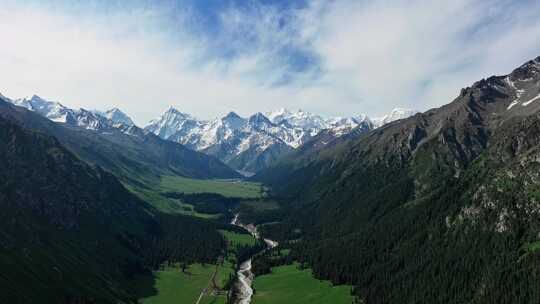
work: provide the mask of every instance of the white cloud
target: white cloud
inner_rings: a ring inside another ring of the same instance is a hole
[[[301,108],[329,115],[348,115],[364,112],[376,116],[396,106],[406,106],[421,110],[446,103],[458,94],[460,88],[494,73],[506,73],[524,61],[540,54],[540,6],[532,2],[526,9],[501,1],[355,1],[338,0],[334,1],[312,1],[307,8],[283,12],[267,6],[254,6],[250,9],[231,8],[221,13],[221,35],[214,40],[190,29],[190,22],[195,22],[188,9],[171,19],[167,8],[152,7],[123,9],[105,13],[97,12],[85,13],[48,6],[10,4],[1,6],[0,91],[8,96],[17,97],[36,93],[44,97],[60,101],[69,106],[91,108],[121,107],[141,124],[152,118],[171,105],[204,118],[220,115],[232,110],[245,114],[281,107]],[[288,64],[285,51],[293,49],[311,55],[318,60],[316,65],[297,71]],[[225,47],[236,54],[224,58],[220,51]]]
[[[323,7],[322,13],[313,15],[317,18],[308,20],[308,27],[317,24],[318,30],[312,30],[314,50],[322,57],[326,81],[349,90],[363,101],[364,106],[377,112],[386,111],[394,104],[423,109],[449,102],[458,93],[460,88],[494,73],[506,73],[524,61],[540,54],[540,18],[522,18],[524,11],[512,11],[506,3],[499,1],[369,1],[365,2],[351,1],[337,1]],[[540,17],[540,10],[534,10],[536,17]]]

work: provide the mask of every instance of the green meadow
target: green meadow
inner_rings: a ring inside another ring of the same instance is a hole
[[[216,265],[209,265],[194,264],[189,266],[185,273],[181,272],[179,267],[167,267],[154,273],[155,284],[154,285],[154,295],[143,298],[138,301],[144,304],[162,304],[185,303],[195,303],[204,289],[211,290],[212,284],[211,280],[216,269]],[[229,277],[233,272],[233,266],[226,261],[223,266],[218,266],[215,280],[217,287],[222,288],[224,287]],[[212,292],[206,292],[200,303],[226,303],[226,294],[221,293],[219,294]],[[142,281],[147,278],[141,278]]]
[[[142,304],[165,304],[188,303],[195,303],[203,290],[207,289],[199,304],[225,304],[227,301],[227,291],[224,289],[230,277],[234,272],[236,258],[235,254],[237,246],[255,245],[256,241],[251,235],[223,230],[218,230],[228,241],[229,259],[219,266],[206,264],[207,265],[195,264],[190,265],[185,273],[181,272],[179,266],[171,267],[166,267],[161,270],[154,273],[154,280],[152,295],[139,299]],[[215,286],[212,282],[212,278],[216,270]],[[149,278],[141,278],[141,280]]]
[[[228,259],[224,261],[223,266],[194,264],[190,265],[184,274],[177,265],[173,267],[165,267],[158,271],[154,272],[153,290],[146,291],[147,296],[143,296],[139,301],[144,304],[196,303],[202,291],[206,291],[199,304],[225,304],[227,300],[225,287],[231,275],[233,275],[236,261],[236,249],[241,246],[252,246],[256,244],[256,240],[249,234],[233,232],[226,230],[218,230],[228,242]],[[235,180],[203,180],[186,178],[175,176],[162,176],[158,182],[146,183],[147,187],[127,187],[141,198],[163,212],[187,215],[205,219],[216,219],[222,214],[208,214],[196,212],[192,205],[185,203],[178,199],[167,198],[161,194],[168,192],[182,192],[187,194],[200,193],[216,193],[228,197],[238,197],[248,199],[256,199],[264,196],[264,189],[260,184]],[[143,286],[142,282],[150,278],[141,276],[139,283]],[[211,281],[215,271],[216,273],[215,283]]]
[[[212,180],[194,179],[175,176],[162,176],[160,182],[159,188],[164,192],[168,191],[183,192],[187,194],[198,193],[215,193],[220,194],[226,197],[251,198],[258,198],[264,196],[264,188],[258,183],[241,181],[239,180]]]
[[[353,302],[353,298],[350,294],[351,286],[333,286],[329,281],[321,281],[313,277],[310,269],[300,270],[297,263],[292,265],[282,266],[272,268],[272,273],[256,277],[253,285],[255,292],[252,301],[253,304],[279,304],[283,303],[292,304],[349,304]]]
[[[258,183],[235,180],[225,180],[195,179],[176,176],[162,176],[159,180],[141,181],[142,186],[136,187],[129,184],[124,184],[128,189],[160,211],[167,213],[183,214],[208,219],[214,219],[220,216],[215,214],[211,215],[202,213],[195,212],[192,205],[186,204],[178,200],[165,197],[161,193],[170,192],[182,192],[187,194],[202,193],[216,193],[228,197],[235,197],[248,199],[253,198],[259,198],[264,196],[264,188]]]
[[[219,231],[227,240],[229,244],[232,248],[240,246],[253,246],[256,244],[256,240],[249,234],[245,234],[233,232],[225,230],[219,230]]]

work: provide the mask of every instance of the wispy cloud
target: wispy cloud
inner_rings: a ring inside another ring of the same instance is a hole
[[[422,110],[449,102],[462,88],[485,76],[507,72],[527,59],[540,55],[540,4],[536,1],[395,1],[311,1],[292,6],[275,1],[229,1],[213,6],[190,1],[130,2],[44,2],[0,0],[0,35],[3,45],[0,49],[0,92],[14,97],[36,93],[76,107],[101,108],[116,106],[123,108],[139,122],[149,120],[170,105],[203,117],[217,116],[233,109],[244,114],[283,106],[310,110],[329,115],[363,113],[378,115],[396,106],[405,106]]]

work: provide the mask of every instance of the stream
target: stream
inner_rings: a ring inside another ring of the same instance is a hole
[[[233,294],[235,298],[234,304],[247,304],[251,303],[251,299],[253,294],[252,282],[253,284],[254,275],[252,271],[252,257],[247,260],[242,262],[237,272],[237,276],[238,280],[234,285],[233,290]],[[238,218],[240,214],[235,214],[235,216],[231,222],[231,224],[246,229],[255,239],[260,239],[260,235],[255,225],[251,224],[246,225],[241,223]],[[263,239],[267,246],[268,247],[262,251],[264,251],[278,246],[278,242],[268,239]]]

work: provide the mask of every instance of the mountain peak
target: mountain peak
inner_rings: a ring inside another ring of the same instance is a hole
[[[407,108],[398,107],[393,109],[390,113],[381,117],[373,119],[373,122],[376,127],[380,127],[391,122],[398,120],[407,118],[416,114],[418,111]]]
[[[116,107],[113,107],[111,108],[104,113],[117,113],[115,112],[123,113],[120,109]]]
[[[46,101],[46,100],[39,96],[35,94],[33,95],[28,99],[33,100],[35,100]]]
[[[240,116],[233,111],[229,112],[224,118],[225,120],[234,119],[243,119]]]
[[[28,110],[33,111],[48,118],[53,121],[65,123],[71,114],[72,110],[68,108],[57,102],[48,101],[44,99],[37,95],[32,95],[34,96],[17,99],[10,101],[15,105],[26,108]]]
[[[275,123],[280,121],[276,121],[278,120],[281,120],[282,117],[286,117],[292,114],[289,110],[283,107],[282,107],[274,111],[272,111],[266,112],[266,117],[267,117],[272,121]]]
[[[250,123],[259,125],[262,124],[272,125],[272,123],[263,113],[259,112],[258,112],[249,117],[249,121]]]
[[[165,112],[156,119],[151,121],[145,126],[145,130],[155,134],[165,139],[167,139],[181,129],[187,124],[191,123],[196,122],[196,119],[190,115],[186,113],[181,112],[177,109],[171,106],[165,111]]]
[[[172,106],[168,106],[170,107],[164,112],[167,113],[182,113],[179,110]]]
[[[184,120],[189,119],[193,119],[192,116],[186,113],[182,112],[175,108],[171,106],[162,114],[161,118],[172,119],[180,119]]]
[[[279,125],[285,123],[290,126],[305,129],[312,129],[321,130],[327,127],[327,125],[322,117],[308,112],[304,112],[301,108],[295,111],[291,111],[284,108],[280,108],[280,109],[266,113],[266,117],[273,123]]]
[[[61,105],[60,103],[47,100],[35,94],[30,97],[26,97],[21,100],[32,103],[34,107],[38,106],[42,106],[46,104],[51,105],[55,104],[57,105]]]
[[[130,117],[118,108],[114,107],[103,113],[103,116],[109,119],[115,123],[115,124],[119,123],[124,124],[128,126],[132,126],[135,124],[134,123]]]
[[[162,116],[171,115],[180,115],[184,116],[187,115],[187,114],[180,111],[176,108],[172,106],[170,106],[163,114]]]
[[[361,122],[371,122],[371,119],[365,114],[360,114],[355,117],[354,117],[356,121]]]

